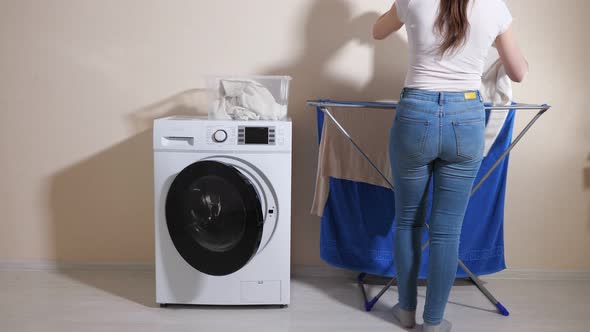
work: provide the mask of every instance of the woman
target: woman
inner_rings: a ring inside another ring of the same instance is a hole
[[[511,27],[512,17],[503,0],[397,0],[388,12],[380,17],[373,27],[373,38],[382,40],[405,25],[408,35],[410,63],[395,120],[390,131],[390,153],[393,177],[396,188],[395,203],[397,217],[394,250],[394,257],[398,278],[399,301],[394,308],[394,317],[406,328],[415,326],[415,312],[417,304],[417,276],[420,266],[421,236],[425,220],[427,195],[430,181],[435,182],[429,221],[430,253],[423,331],[451,331],[451,323],[442,318],[456,274],[460,233],[473,182],[483,158],[485,117],[484,106],[479,90],[486,57],[494,42],[508,75],[513,81],[521,82],[528,70],[528,64],[519,50]]]

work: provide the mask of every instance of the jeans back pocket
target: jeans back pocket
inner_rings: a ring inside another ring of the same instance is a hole
[[[452,124],[455,135],[456,143],[457,156],[464,160],[475,160],[483,158],[483,154],[485,141],[485,117],[480,117],[478,118],[452,121]]]
[[[398,158],[411,158],[409,159],[420,157],[424,152],[426,142],[428,135],[430,124],[429,120],[413,118],[401,115],[397,115],[392,128],[392,142],[394,151]]]

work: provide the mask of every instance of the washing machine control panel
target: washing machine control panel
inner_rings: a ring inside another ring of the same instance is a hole
[[[266,126],[254,125],[250,126],[246,125],[240,125],[233,127],[226,127],[212,126],[208,127],[207,134],[209,144],[242,145],[267,145],[271,146],[282,145],[284,144],[284,131],[282,127],[272,126]]]

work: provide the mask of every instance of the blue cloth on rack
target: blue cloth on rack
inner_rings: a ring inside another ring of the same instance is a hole
[[[393,223],[395,215],[394,200],[394,192],[387,188],[364,183],[334,178],[331,177],[329,194],[321,220],[320,255],[323,260],[331,265],[360,272],[389,277],[396,276],[392,245],[395,229]],[[471,198],[466,214],[460,241],[459,257],[468,268],[476,275],[483,275],[498,272],[505,268],[503,229],[505,190],[509,158],[507,157],[498,167]],[[475,183],[479,181],[511,144],[515,113],[511,110],[497,139],[483,162]],[[423,251],[419,278],[423,279],[427,277],[428,258],[429,248]],[[317,107],[317,121],[320,140],[324,121],[324,113]],[[457,277],[467,277],[466,273],[458,266]],[[428,236],[426,228],[423,235],[423,243],[427,242]],[[352,104],[360,104],[355,102],[345,102]]]

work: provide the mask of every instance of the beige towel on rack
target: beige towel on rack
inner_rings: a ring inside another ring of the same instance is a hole
[[[318,165],[315,190],[311,213],[319,216],[323,216],[323,211],[329,192],[329,177],[343,179],[377,185],[389,188],[387,183],[338,128],[329,117],[325,114],[318,156]],[[392,177],[389,156],[389,132],[394,117],[395,111],[391,109],[330,108],[330,111],[351,137],[368,156],[391,183]]]

